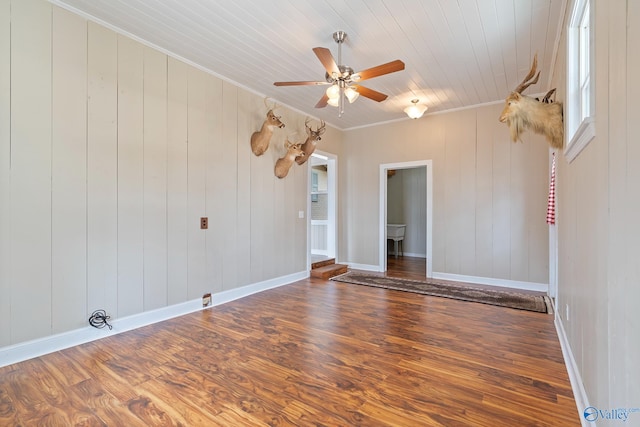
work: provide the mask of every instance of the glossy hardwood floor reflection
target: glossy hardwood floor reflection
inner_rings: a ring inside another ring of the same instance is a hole
[[[426,259],[414,257],[400,256],[396,258],[390,255],[387,259],[387,272],[384,274],[391,277],[397,277],[415,280],[425,280],[426,274]]]
[[[330,281],[307,279],[212,308],[13,365],[0,368],[0,425],[5,426],[372,426],[576,426],[580,423],[551,315]]]

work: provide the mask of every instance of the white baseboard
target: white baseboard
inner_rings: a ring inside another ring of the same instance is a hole
[[[580,373],[567,338],[562,322],[559,316],[558,310],[555,310],[555,315],[554,322],[560,343],[563,356],[573,392],[580,421],[583,427],[591,427],[595,426],[595,422],[588,422],[584,416],[584,410],[590,406]]]
[[[111,324],[113,329],[104,328],[100,329],[89,326],[74,330],[5,347],[0,348],[0,367],[37,357],[50,353],[110,336],[197,311],[202,309],[202,298],[193,300],[113,320]],[[238,288],[212,294],[212,304],[209,308],[266,290],[285,285],[309,277],[309,271],[304,271],[252,284]]]
[[[309,271],[303,271],[301,272],[295,273],[256,283],[237,288],[219,292],[212,295],[212,305],[214,306],[229,302],[249,295],[295,282],[310,277]]]
[[[527,282],[493,278],[482,277],[445,273],[433,272],[432,277],[434,279],[448,280],[455,281],[487,285],[505,287],[509,288],[526,290],[543,292],[548,293],[549,285],[544,283]]]
[[[347,264],[349,268],[358,270],[369,271],[380,272],[381,270],[379,265],[372,265],[353,263],[345,262],[341,262],[341,264]]]
[[[426,254],[422,253],[415,253],[405,252],[401,252],[403,256],[426,259]]]

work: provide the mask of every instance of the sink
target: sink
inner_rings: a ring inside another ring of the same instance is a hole
[[[404,237],[405,234],[406,224],[387,224],[387,238],[391,239],[393,238],[397,238]]]

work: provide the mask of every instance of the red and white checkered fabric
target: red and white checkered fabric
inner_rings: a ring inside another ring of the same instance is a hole
[[[547,216],[546,220],[547,224],[551,225],[555,225],[555,153],[553,153],[551,173],[549,189],[548,203],[547,212]]]

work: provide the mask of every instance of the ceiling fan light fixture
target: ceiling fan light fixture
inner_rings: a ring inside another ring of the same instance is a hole
[[[419,99],[414,99],[410,102],[413,104],[409,106],[404,109],[404,111],[410,119],[417,119],[421,117],[427,109],[427,107],[423,105],[418,105]]]
[[[330,98],[327,100],[327,104],[334,107],[338,107],[339,105],[339,97],[334,97],[336,98]]]
[[[340,95],[340,89],[338,85],[334,84],[328,87],[326,91],[326,94],[330,100],[337,100]]]
[[[359,97],[359,93],[355,89],[351,87],[347,87],[345,90],[345,95],[350,103],[352,103]]]

